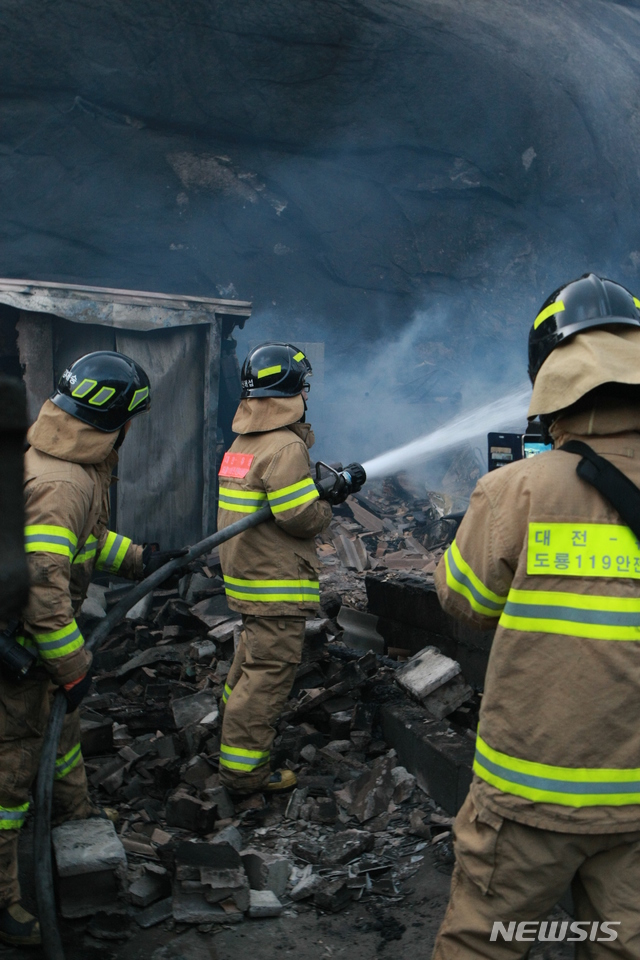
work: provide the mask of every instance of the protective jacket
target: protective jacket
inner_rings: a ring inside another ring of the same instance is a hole
[[[304,411],[303,398],[297,397],[241,400],[232,429],[239,434],[223,461],[219,474],[219,502],[218,525],[221,529],[268,504],[274,515],[272,519],[235,537],[220,547],[220,555],[229,607],[242,613],[265,617],[300,616],[316,610],[319,600],[318,562],[313,537],[327,527],[331,519],[331,507],[318,499],[318,492],[311,476],[308,450],[315,441],[310,425],[298,422]]]
[[[142,577],[142,547],[108,529],[109,515],[109,490],[118,456],[113,448],[119,433],[103,433],[70,416],[47,400],[27,437],[31,445],[25,456],[25,542],[30,575],[30,597],[23,614],[23,643],[38,652],[39,659],[57,684],[72,682],[85,673],[91,661],[75,618],[84,598],[94,569],[132,578]]]
[[[640,829],[640,545],[612,506],[592,487],[576,476],[577,457],[556,449],[497,470],[479,481],[457,536],[436,571],[436,587],[444,609],[485,629],[498,624],[489,661],[480,719],[471,795],[477,808],[542,829],[571,832],[614,833]],[[559,417],[552,428],[556,447],[570,439],[582,439],[640,487],[640,408],[602,399],[590,408]]]

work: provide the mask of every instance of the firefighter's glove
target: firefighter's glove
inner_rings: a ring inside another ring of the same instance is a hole
[[[88,692],[91,686],[92,680],[92,673],[90,669],[86,674],[77,680],[63,685],[62,689],[67,702],[67,713],[72,713],[77,709],[84,697]]]
[[[348,497],[350,492],[349,485],[341,473],[336,476],[333,486],[328,490],[322,485],[318,484],[317,486],[320,499],[327,501],[332,506],[336,506],[344,502]]]
[[[183,556],[187,554],[189,548],[184,548],[177,550],[160,551],[158,542],[144,545],[142,557],[143,565],[143,578],[150,576],[167,563],[175,558]]]

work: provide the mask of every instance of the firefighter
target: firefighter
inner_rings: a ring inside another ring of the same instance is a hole
[[[0,663],[0,940],[20,947],[40,943],[39,922],[21,905],[17,863],[18,835],[29,810],[29,792],[36,775],[52,694],[61,686],[67,701],[67,713],[56,760],[53,800],[54,822],[100,815],[113,819],[115,812],[97,809],[89,798],[80,745],[80,723],[77,708],[91,684],[91,657],[75,618],[82,603],[94,569],[135,579],[149,573],[174,552],[155,552],[109,530],[109,489],[120,446],[133,418],[150,407],[150,383],[144,371],[128,357],[103,350],[81,358],[63,373],[57,391],[46,401],[27,436],[30,446],[25,456],[25,542],[30,578],[30,595],[19,624],[6,626],[5,637],[33,654],[34,664],[26,679],[11,678],[6,664]]]
[[[241,401],[232,426],[238,436],[224,458],[219,473],[219,530],[269,503],[274,518],[243,533],[220,546],[220,556],[229,608],[242,613],[243,631],[223,694],[224,711],[220,760],[220,781],[235,795],[289,789],[297,783],[294,773],[286,768],[270,772],[270,750],[275,733],[273,725],[288,698],[301,657],[305,628],[305,615],[317,612],[319,601],[318,562],[313,538],[328,526],[332,514],[330,504],[322,500],[312,476],[308,450],[314,442],[314,433],[305,418],[311,364],[302,351],[290,344],[266,343],[252,349],[243,364]],[[334,504],[347,497],[347,490],[334,496]]]
[[[584,442],[638,486],[640,475],[640,302],[618,283],[589,274],[564,286],[550,295],[534,321],[529,340],[529,373],[534,386],[528,417],[540,416],[555,449],[496,470],[479,481],[456,537],[437,568],[436,587],[444,610],[481,628],[497,627],[489,660],[477,739],[473,783],[455,822],[455,865],[448,908],[436,942],[434,960],[524,958],[539,929],[543,939],[560,938],[562,926],[539,925],[570,886],[574,905],[577,958],[640,957],[640,696],[640,546],[610,501],[576,473],[577,457],[560,448],[570,440]]]

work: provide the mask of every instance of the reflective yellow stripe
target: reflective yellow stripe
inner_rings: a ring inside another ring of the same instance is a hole
[[[219,764],[230,769],[249,772],[268,763],[270,758],[270,750],[262,751],[248,750],[223,744],[221,743]]]
[[[500,619],[500,627],[526,632],[545,633],[609,641],[640,641],[640,598],[585,595],[571,592],[528,590],[512,589]]]
[[[449,588],[464,597],[475,612],[488,617],[498,617],[503,609],[507,600],[507,596],[499,596],[485,586],[462,557],[455,539],[445,554],[445,561],[446,581]]]
[[[85,543],[73,559],[73,564],[81,564],[96,556],[98,545],[98,539],[93,535],[89,535]]]
[[[109,401],[116,392],[115,388],[102,386],[93,397],[88,400],[89,404],[98,406],[102,406]]]
[[[601,805],[618,806],[640,803],[640,768],[626,769],[604,768],[575,768],[550,765],[523,760],[493,749],[478,735],[476,743],[476,752],[473,771],[481,778],[504,792],[529,799],[535,802],[544,802],[576,807]]]
[[[223,487],[219,487],[219,504],[220,508],[233,512],[248,513],[254,513],[266,504],[267,498],[267,494],[262,491],[250,491]]]
[[[319,602],[319,582],[308,580],[247,580],[235,578],[224,575],[225,589],[227,595],[236,599],[260,602]]]
[[[67,655],[82,647],[84,642],[83,637],[74,618],[70,624],[56,631],[34,634],[39,654],[42,659],[50,660]]]
[[[223,694],[222,698],[223,704],[227,702],[232,692],[232,688],[225,682]]]
[[[303,359],[305,359],[305,354],[301,351],[294,355],[293,360],[299,362]]]
[[[632,531],[626,526],[613,524],[545,523],[529,523],[527,554],[527,573],[534,576],[550,574],[575,577],[640,578],[640,545]]]
[[[4,807],[0,806],[0,830],[20,829],[25,821],[29,806],[29,802],[15,807]]]
[[[640,309],[640,300],[634,296],[633,298],[635,306],[639,309]]]
[[[26,553],[41,552],[46,552],[66,556],[71,561],[77,545],[77,536],[70,530],[61,526],[51,525],[27,525],[25,529],[25,549]]]
[[[93,388],[97,386],[97,381],[95,380],[85,378],[76,386],[71,395],[77,398],[84,398]]]
[[[73,770],[82,760],[81,744],[77,743],[63,756],[56,759],[55,764],[54,780],[61,780]]]
[[[131,411],[141,403],[148,397],[149,393],[149,387],[144,387],[135,391],[131,401],[128,407],[128,411]]]
[[[109,530],[104,544],[98,556],[96,564],[96,569],[116,573],[119,569],[123,561],[127,551],[132,542],[130,539]]]
[[[561,301],[557,301],[548,306],[540,312],[534,321],[534,329],[537,329],[540,324],[549,317],[555,314],[565,311],[565,304]]]
[[[319,495],[315,482],[309,477],[291,485],[268,493],[269,504],[273,513],[276,514],[292,509],[304,503],[317,499]]]
[[[282,369],[281,365],[275,365],[270,367],[259,370],[257,375],[258,379],[262,378],[279,373],[280,373]]]

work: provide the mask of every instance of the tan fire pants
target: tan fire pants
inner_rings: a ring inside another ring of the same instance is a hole
[[[220,779],[222,784],[235,792],[248,793],[262,789],[270,777],[270,750],[275,734],[274,724],[289,696],[301,657],[306,623],[303,618],[286,617],[276,618],[247,616],[243,617],[243,632],[225,685],[221,751],[220,756]]]
[[[29,679],[14,683],[0,676],[0,908],[20,900],[20,888],[18,880],[18,835],[29,810],[29,794],[38,770],[43,735],[47,724],[52,696],[57,688],[46,679]],[[79,711],[66,716],[57,756],[53,795],[53,823],[88,817],[94,810],[88,796],[86,775],[80,747],[80,726]]]
[[[470,795],[457,816],[454,827],[456,864],[452,879],[450,902],[437,938],[432,960],[514,960],[525,957],[533,943],[498,938],[491,943],[490,938],[494,923],[543,921],[570,886],[574,901],[576,921],[620,921],[610,930],[617,932],[617,939],[604,943],[607,934],[583,924],[581,933],[568,931],[567,937],[577,941],[585,931],[602,938],[601,942],[588,940],[575,943],[575,957],[579,960],[638,960],[640,954],[640,832],[621,834],[570,834],[537,829],[492,816],[490,824],[477,812]],[[521,935],[536,937],[531,928],[521,930]]]

